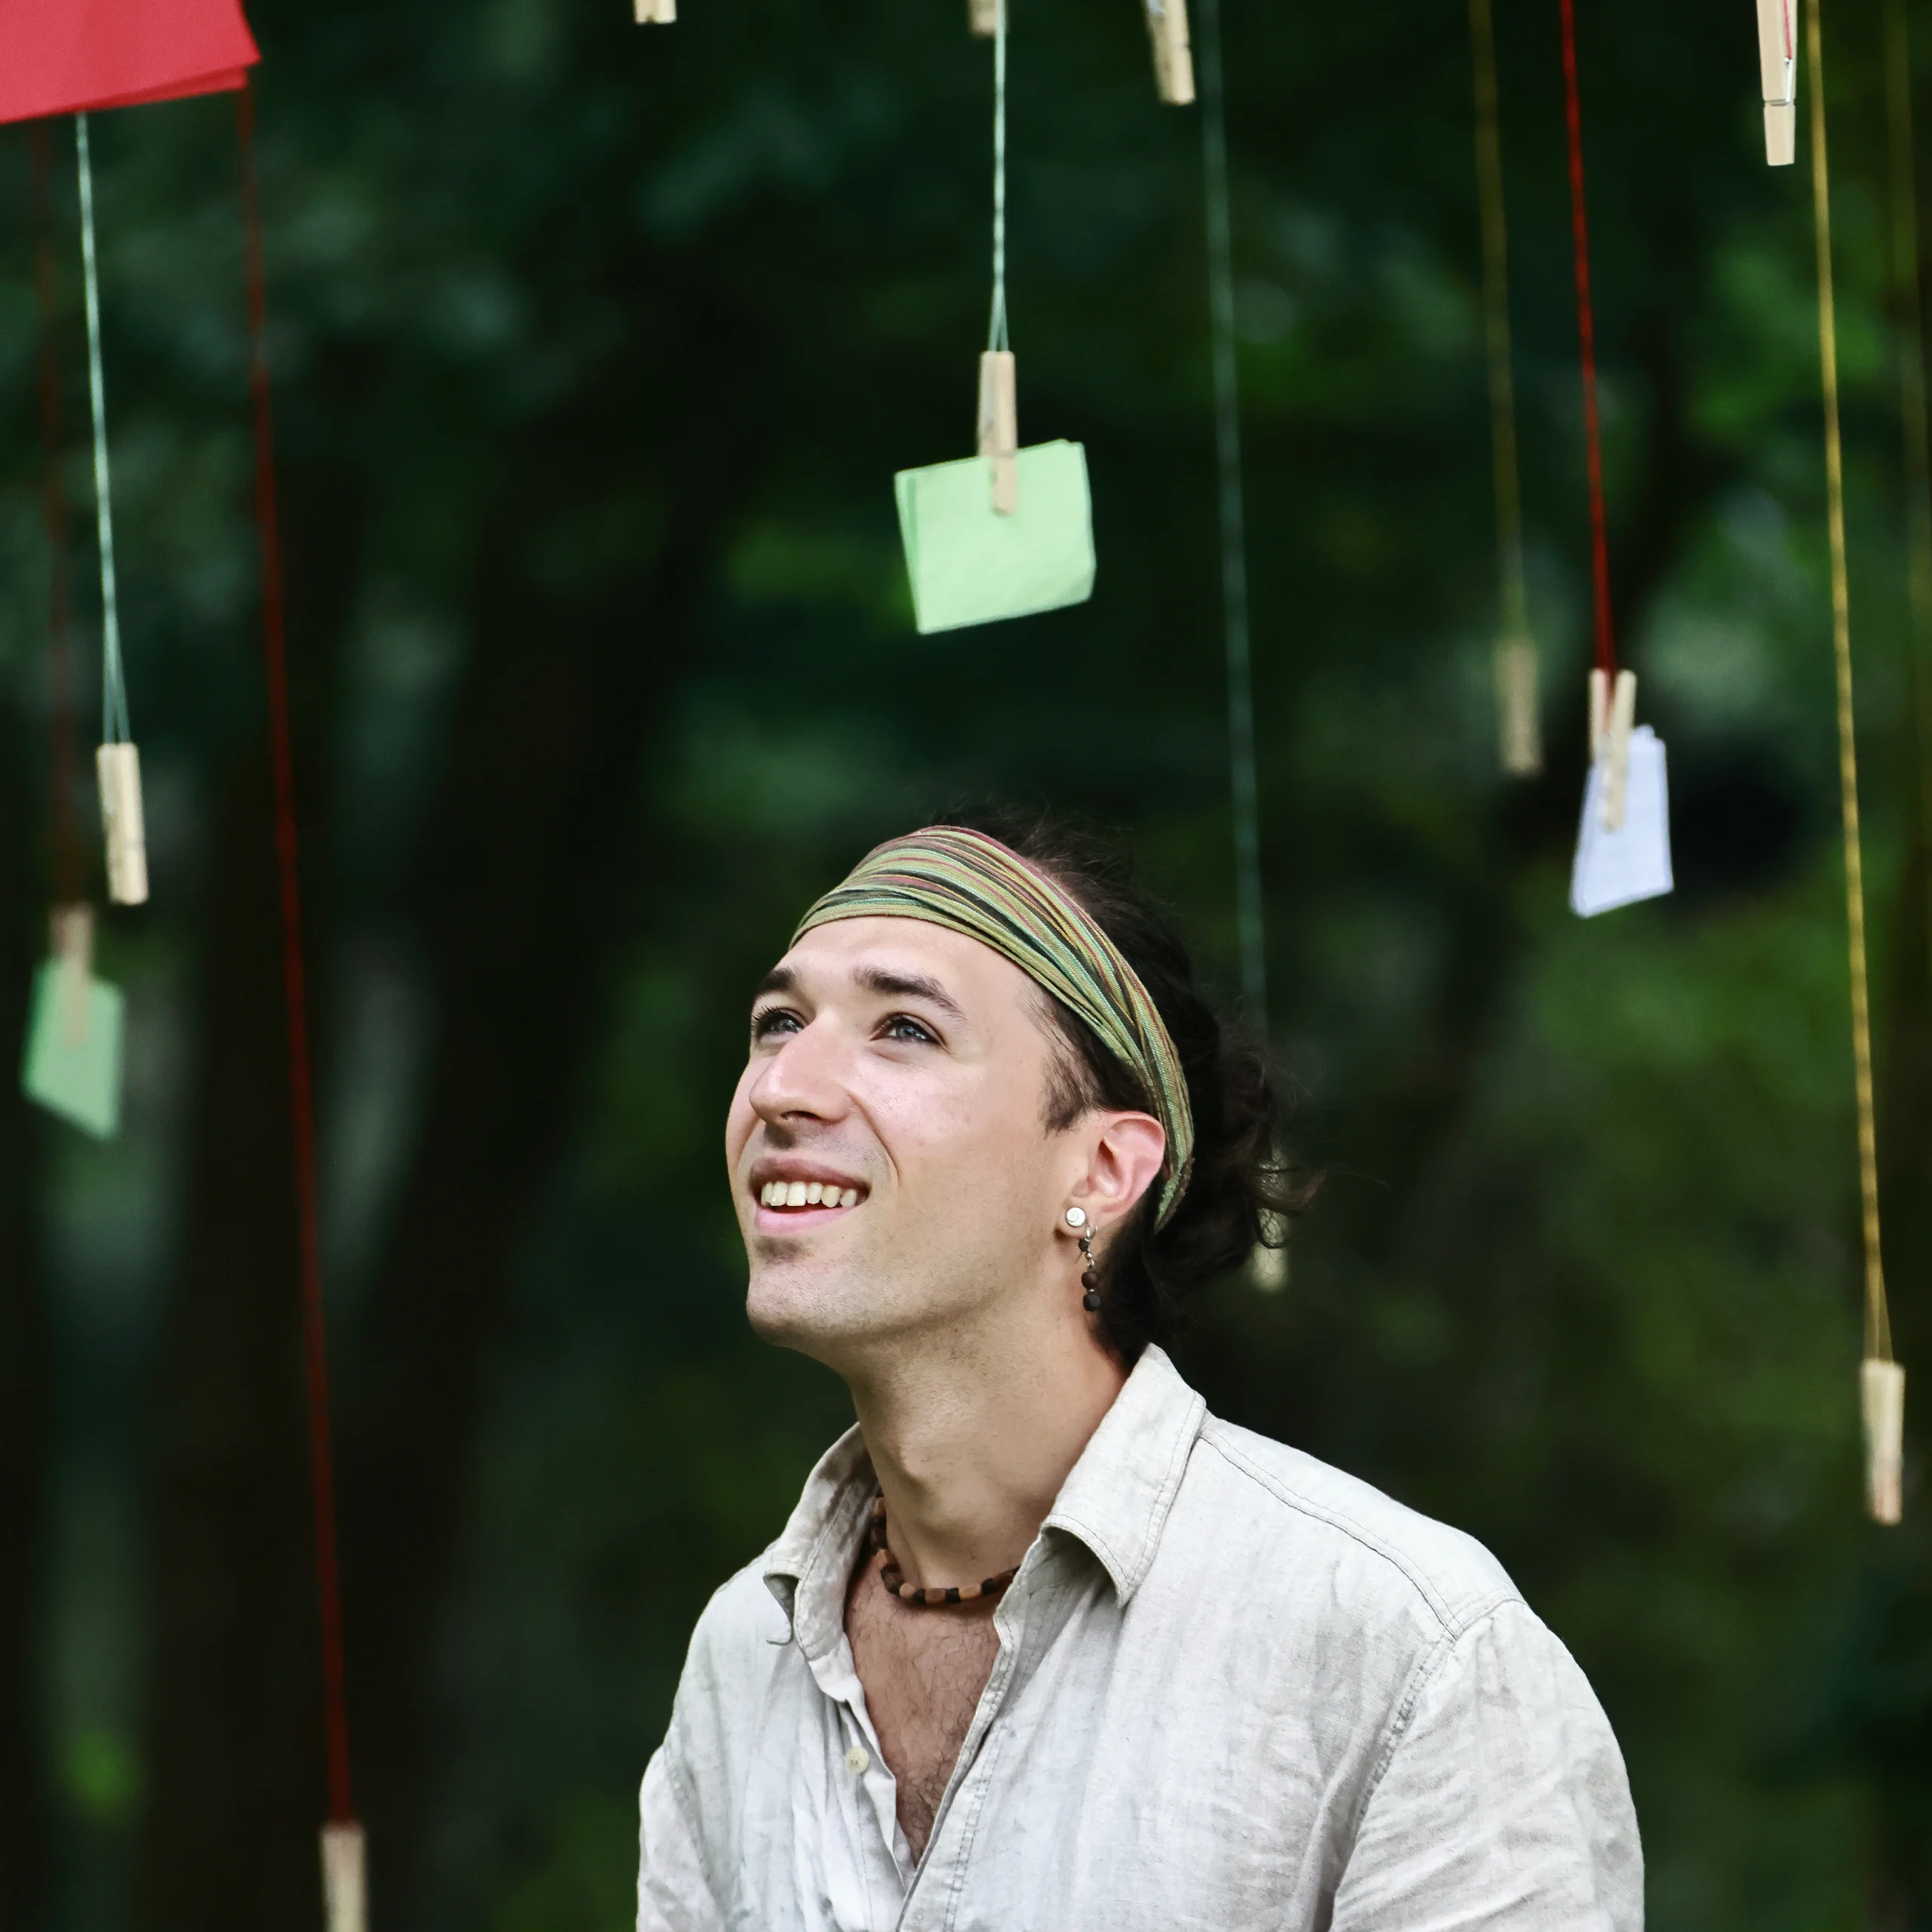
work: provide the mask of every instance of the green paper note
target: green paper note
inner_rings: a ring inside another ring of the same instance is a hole
[[[89,977],[85,982],[81,1014],[75,1017],[63,994],[61,963],[51,959],[38,968],[33,988],[22,1069],[22,1088],[28,1097],[98,1139],[113,1138],[119,1126],[125,998],[117,986]]]
[[[918,629],[922,634],[1026,615],[1084,601],[1091,594],[1096,571],[1084,448],[1078,443],[1057,441],[1021,449],[1017,454],[1018,509],[1003,515],[991,507],[991,461],[980,456],[900,472],[894,478],[899,516]]]

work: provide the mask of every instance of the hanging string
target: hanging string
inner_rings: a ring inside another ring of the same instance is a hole
[[[1591,284],[1573,0],[1560,0],[1574,263],[1591,523],[1595,653],[1597,666],[1614,686],[1617,668],[1611,616],[1598,397],[1594,317]]]
[[[343,1824],[352,1818],[318,1211],[293,764],[286,670],[281,565],[275,485],[271,387],[266,340],[265,284],[252,85],[245,83],[237,95],[245,238],[263,648],[269,704],[280,899],[291,1137],[294,1161],[314,1509],[314,1525],[331,1818]]]
[[[111,744],[131,740],[122,666],[111,503],[111,485],[106,433],[88,115],[82,111],[75,118],[93,435],[94,462],[103,608],[103,741]]]
[[[1258,797],[1253,705],[1251,641],[1225,112],[1224,69],[1220,0],[1203,0],[1200,19],[1200,79],[1213,370],[1215,396],[1223,614],[1236,884],[1237,930],[1244,1001],[1251,1024],[1265,1031],[1267,1013],[1265,936],[1259,852]]]
[[[1865,1354],[1868,1359],[1887,1363],[1893,1358],[1889,1315],[1883,1274],[1869,1007],[1862,849],[1860,823],[1831,240],[1829,184],[1823,91],[1820,0],[1811,0],[1807,18],[1807,48],[1812,78],[1809,111],[1817,275],[1831,585],[1847,924],[1848,956],[1865,1263]]]
[[[1886,71],[1891,183],[1893,268],[1899,303],[1899,373],[1907,496],[1909,600],[1912,630],[1912,680],[1916,696],[1921,840],[1928,854],[1925,881],[1929,960],[1932,960],[1932,666],[1928,666],[1928,645],[1932,643],[1932,454],[1929,454],[1921,281],[1920,270],[1909,29],[1903,0],[1887,0],[1886,11]]]
[[[1010,349],[1006,299],[1006,164],[1008,0],[997,0],[994,37],[995,102],[993,139],[992,292],[988,346],[989,352]]]
[[[1497,668],[1504,769],[1521,775],[1541,769],[1535,690],[1536,659],[1529,629],[1507,285],[1507,240],[1500,152],[1497,66],[1491,0],[1469,0],[1475,116],[1475,143],[1481,233],[1501,618]]]
[[[43,518],[49,561],[49,703],[52,740],[51,764],[55,901],[71,906],[79,900],[82,888],[82,845],[75,818],[71,623],[65,500],[60,472],[60,394],[57,335],[58,312],[53,242],[51,183],[52,144],[47,122],[36,120],[30,127],[35,234],[34,271],[38,324],[38,429],[43,459]]]

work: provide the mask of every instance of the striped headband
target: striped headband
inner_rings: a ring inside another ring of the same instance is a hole
[[[905,917],[938,924],[983,943],[1011,961],[1083,1021],[1141,1086],[1165,1133],[1167,1148],[1155,1228],[1166,1225],[1189,1183],[1195,1131],[1184,1073],[1171,1036],[1140,979],[1098,923],[1054,881],[995,839],[965,828],[935,826],[878,846],[808,911],[792,938],[832,921],[869,916]]]

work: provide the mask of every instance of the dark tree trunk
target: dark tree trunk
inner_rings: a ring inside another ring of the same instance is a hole
[[[152,1607],[146,1803],[140,1869],[143,1923],[168,1932],[241,1932],[320,1924],[318,1828],[325,1810],[313,1559],[272,798],[264,730],[216,777],[206,897],[198,911],[197,1075],[192,1102],[183,1248],[155,1374],[148,1526]],[[353,478],[285,469],[291,675],[307,890],[312,915],[324,843],[313,808],[322,759],[309,720],[320,715],[354,592],[363,508]],[[355,374],[334,370],[315,386],[350,407]]]
[[[157,1370],[150,1521],[153,1609],[145,1917],[150,1925],[219,1932],[317,1922],[315,1832],[322,1803],[308,1512],[270,794],[265,760],[252,754],[226,774],[216,808],[197,1020],[202,1043],[187,1193],[187,1238]]]
[[[6,1075],[0,1089],[0,1932],[38,1932],[48,1918],[48,1834],[38,1641],[48,1470],[50,1340],[42,1288],[37,1224],[40,1134],[13,1069],[25,1024],[27,994],[44,928],[45,889],[30,841],[32,829],[44,820],[41,800],[29,795],[29,777],[40,762],[26,755],[24,723],[11,701],[0,700],[0,1049]]]
[[[760,365],[727,321],[687,314],[674,353],[634,356],[620,384],[601,385],[521,456],[515,489],[497,514],[475,588],[472,666],[458,709],[426,870],[423,931],[435,979],[439,1026],[419,1144],[345,1389],[350,1697],[380,1920],[392,1926],[413,1922],[423,1823],[437,1764],[437,1644],[461,1562],[484,1382],[521,1246],[564,1143],[603,1016],[611,958],[635,918],[641,782],[648,745],[686,666],[712,555],[752,484],[764,414],[749,389]],[[669,509],[668,527],[632,568],[607,574],[593,598],[580,600],[542,579],[525,535],[636,491],[641,448]]]

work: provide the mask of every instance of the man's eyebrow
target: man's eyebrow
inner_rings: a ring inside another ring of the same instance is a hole
[[[795,974],[789,967],[781,964],[771,970],[752,989],[751,998],[754,1001],[768,993],[794,990],[796,983]]]
[[[854,972],[854,982],[862,988],[884,995],[924,999],[957,1020],[963,1021],[968,1017],[961,1007],[936,980],[925,976],[895,973],[879,967],[860,967]]]

